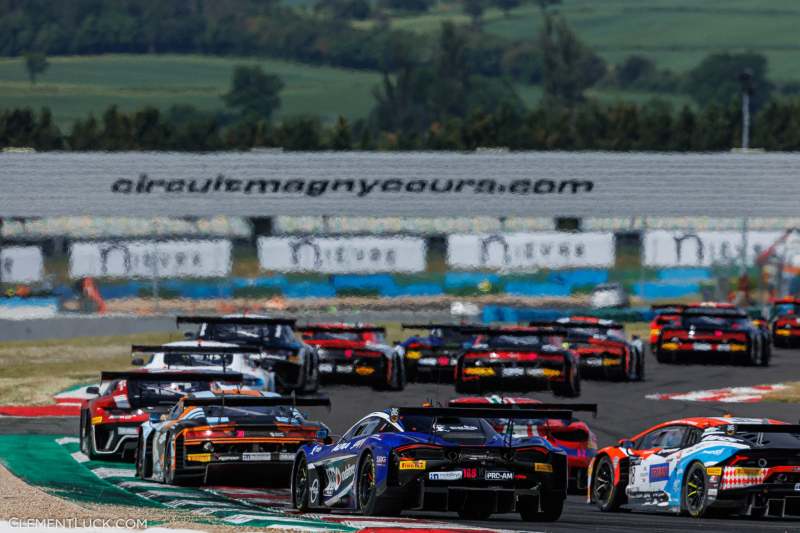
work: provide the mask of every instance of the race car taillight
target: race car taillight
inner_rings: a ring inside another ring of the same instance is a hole
[[[438,446],[423,444],[412,444],[399,447],[395,449],[395,452],[401,460],[443,460],[445,457],[444,450]]]
[[[515,449],[514,452],[514,460],[524,462],[530,462],[538,458],[539,459],[549,454],[548,449],[538,446],[531,446]]]
[[[203,440],[219,438],[226,438],[237,437],[237,431],[233,429],[212,429],[203,429],[187,430],[185,433],[185,440]]]

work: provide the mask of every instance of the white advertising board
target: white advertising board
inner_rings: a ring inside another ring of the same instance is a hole
[[[784,232],[780,231],[749,231],[744,233],[740,231],[698,231],[700,232],[656,230],[644,233],[644,251],[645,265],[659,267],[692,266],[702,267],[716,265],[731,264],[741,262],[742,250],[746,243],[746,261],[751,265],[760,253],[776,242]]]
[[[285,272],[357,273],[374,272],[419,272],[425,270],[426,260],[426,248],[424,239],[399,237],[385,238],[359,237],[350,238],[276,237],[259,237],[258,242],[258,255],[261,268],[265,270]]]
[[[606,267],[614,265],[614,238],[612,233],[589,232],[585,233],[542,232],[534,233],[482,234],[460,234],[448,236],[448,266],[453,268],[470,269],[488,268],[493,269],[522,270],[539,268]]]
[[[72,244],[70,251],[70,278],[95,277],[126,278],[136,277],[185,278],[220,277],[229,275],[231,271],[231,253],[232,243],[228,240],[171,240],[167,241],[121,241],[79,242]]]
[[[0,281],[7,283],[31,283],[41,281],[43,274],[43,256],[41,248],[37,246],[12,246],[0,248]]]

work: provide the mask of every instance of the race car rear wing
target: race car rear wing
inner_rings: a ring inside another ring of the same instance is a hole
[[[664,303],[660,304],[651,305],[651,311],[663,311],[672,310],[679,311],[688,307],[688,304],[682,303]]]
[[[219,354],[260,354],[263,349],[253,345],[241,345],[225,347],[217,347],[204,345],[192,346],[171,346],[149,345],[131,345],[131,353],[163,353],[176,354],[195,355],[208,354],[212,355]]]
[[[568,329],[589,328],[623,330],[625,326],[623,324],[611,321],[601,321],[594,323],[590,322],[567,320],[562,321],[532,321],[527,324],[531,327],[564,328]]]
[[[724,318],[748,318],[747,313],[740,309],[736,308],[723,308],[701,307],[687,307],[675,313],[676,315],[685,316],[704,316]]]
[[[739,433],[796,433],[800,434],[800,424],[730,424],[722,427],[726,434],[732,435]]]
[[[511,408],[504,404],[501,408],[471,407],[399,407],[390,409],[390,416],[421,416],[438,418],[452,416],[475,418],[496,418],[519,419],[568,419],[572,417],[572,411],[564,409],[537,409],[533,409]]]
[[[565,336],[569,334],[569,330],[561,327],[553,327],[546,329],[507,329],[488,327],[469,327],[461,328],[461,332],[475,335],[496,336],[518,336],[522,337],[539,336],[545,337],[548,336]]]
[[[216,405],[223,406],[288,406],[303,407],[318,406],[331,407],[331,402],[329,398],[283,396],[277,397],[248,396],[244,395],[229,395],[225,394],[216,396],[195,398],[191,397],[183,398],[184,406],[212,406]]]
[[[231,317],[209,316],[178,316],[176,319],[176,325],[187,324],[220,324],[243,325],[282,325],[294,327],[297,319],[285,317]]]
[[[101,371],[101,382],[119,380],[161,383],[194,382],[211,382],[242,383],[244,378],[242,374],[238,372],[229,372],[209,371],[205,372],[191,371],[132,371]]]
[[[496,403],[494,404],[480,404],[480,408],[491,410],[495,412],[501,409],[522,410],[544,410],[548,411],[567,410],[574,412],[580,411],[583,412],[591,412],[596,418],[598,410],[597,404],[583,403],[543,403],[527,404]],[[457,399],[449,401],[449,406],[455,408],[463,408],[467,404],[459,403]]]
[[[401,324],[401,329],[420,329],[427,330],[440,329],[461,330],[465,328],[476,327],[480,327],[480,325],[474,324],[465,324],[443,323],[430,323],[426,324],[408,323]]]
[[[333,324],[328,325],[324,324],[306,324],[295,327],[298,332],[327,332],[358,333],[373,332],[386,334],[386,328],[379,326],[351,326],[343,325],[341,326]]]

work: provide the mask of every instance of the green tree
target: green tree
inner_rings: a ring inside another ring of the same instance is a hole
[[[38,52],[29,52],[24,55],[25,66],[31,85],[34,85],[38,76],[42,75],[49,67],[49,63],[45,54]]]
[[[752,77],[751,85],[752,89],[751,106],[756,110],[769,99],[774,87],[767,78],[768,63],[765,56],[755,53],[743,53],[737,54],[721,53],[707,56],[703,61],[689,72],[687,78],[685,86],[686,90],[695,101],[704,106],[714,103],[721,106],[726,106],[741,95],[742,87],[738,77],[746,70],[751,73]]]
[[[331,138],[329,144],[331,149],[334,150],[341,151],[352,150],[353,145],[352,130],[346,118],[340,115],[331,133]]]
[[[464,12],[471,18],[473,26],[480,29],[484,12],[487,6],[486,5],[487,0],[462,0]]]
[[[229,107],[239,110],[243,116],[254,116],[269,120],[281,104],[280,93],[284,87],[284,83],[278,76],[265,73],[259,65],[250,67],[241,65],[234,68],[230,90],[222,98]]]
[[[606,64],[580,41],[562,17],[546,14],[544,28],[540,35],[539,42],[542,53],[542,65],[545,97],[549,100],[568,105],[575,104],[584,100],[584,91],[602,78],[606,72]]]

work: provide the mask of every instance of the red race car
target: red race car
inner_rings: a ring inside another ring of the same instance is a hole
[[[554,322],[530,322],[531,327],[554,327],[567,329],[569,334],[564,342],[579,356],[582,378],[591,377],[615,380],[640,381],[644,379],[645,367],[644,351],[641,340],[637,337],[628,340],[625,335],[623,325],[614,321],[587,316],[574,316],[559,319]]]
[[[688,304],[679,314],[679,319],[663,327],[654,350],[657,360],[661,363],[675,362],[680,358],[703,363],[721,359],[728,362],[738,364],[768,366],[771,354],[769,332],[751,321],[747,313],[732,304],[722,303]]]
[[[680,320],[680,314],[687,304],[660,304],[651,306],[651,309],[655,314],[649,325],[649,342],[651,351],[655,351],[655,348],[662,329],[666,325],[671,324]]]
[[[604,512],[616,511],[624,505],[631,509],[658,512],[686,513],[694,517],[701,517],[709,512],[746,514],[752,517],[769,516],[800,516],[800,500],[797,496],[800,485],[800,425],[790,425],[774,420],[725,417],[699,417],[679,419],[659,424],[613,446],[599,450],[590,465],[588,498]]]
[[[552,390],[557,396],[574,397],[580,396],[580,376],[579,359],[574,351],[563,347],[563,343],[568,334],[568,330],[555,328],[535,328],[519,326],[464,328],[462,332],[477,336],[474,344],[465,350],[458,359],[455,375],[455,388],[458,393],[479,393],[498,389],[530,391],[539,390]]]
[[[774,301],[770,312],[772,337],[775,347],[792,347],[800,344],[800,298],[792,297],[786,297]]]
[[[531,419],[524,421],[516,421],[513,427],[513,436],[520,438],[538,436],[561,448],[566,452],[568,461],[568,489],[570,493],[580,493],[585,491],[588,485],[587,480],[588,465],[597,452],[597,438],[586,423],[577,419]],[[539,400],[522,397],[508,397],[494,395],[482,397],[464,397],[451,400],[449,406],[454,407],[473,406],[507,408],[515,405],[540,410],[563,410],[592,412],[596,417],[597,411],[597,404],[544,403]],[[505,419],[494,419],[490,422],[498,433],[504,434],[507,422]]]
[[[385,339],[385,328],[366,324],[308,324],[298,328],[304,342],[316,348],[319,358],[319,373],[323,383],[332,381],[369,384],[379,390],[403,390],[406,382],[404,361],[401,352],[388,344]]]
[[[91,459],[125,459],[133,461],[137,442],[139,426],[153,417],[158,418],[168,410],[186,393],[211,390],[217,384],[240,384],[243,380],[242,373],[212,371],[158,370],[141,369],[130,371],[105,371],[101,373],[101,385],[97,387],[88,387],[87,392],[99,395],[88,401],[81,411],[79,437],[81,451]]]

